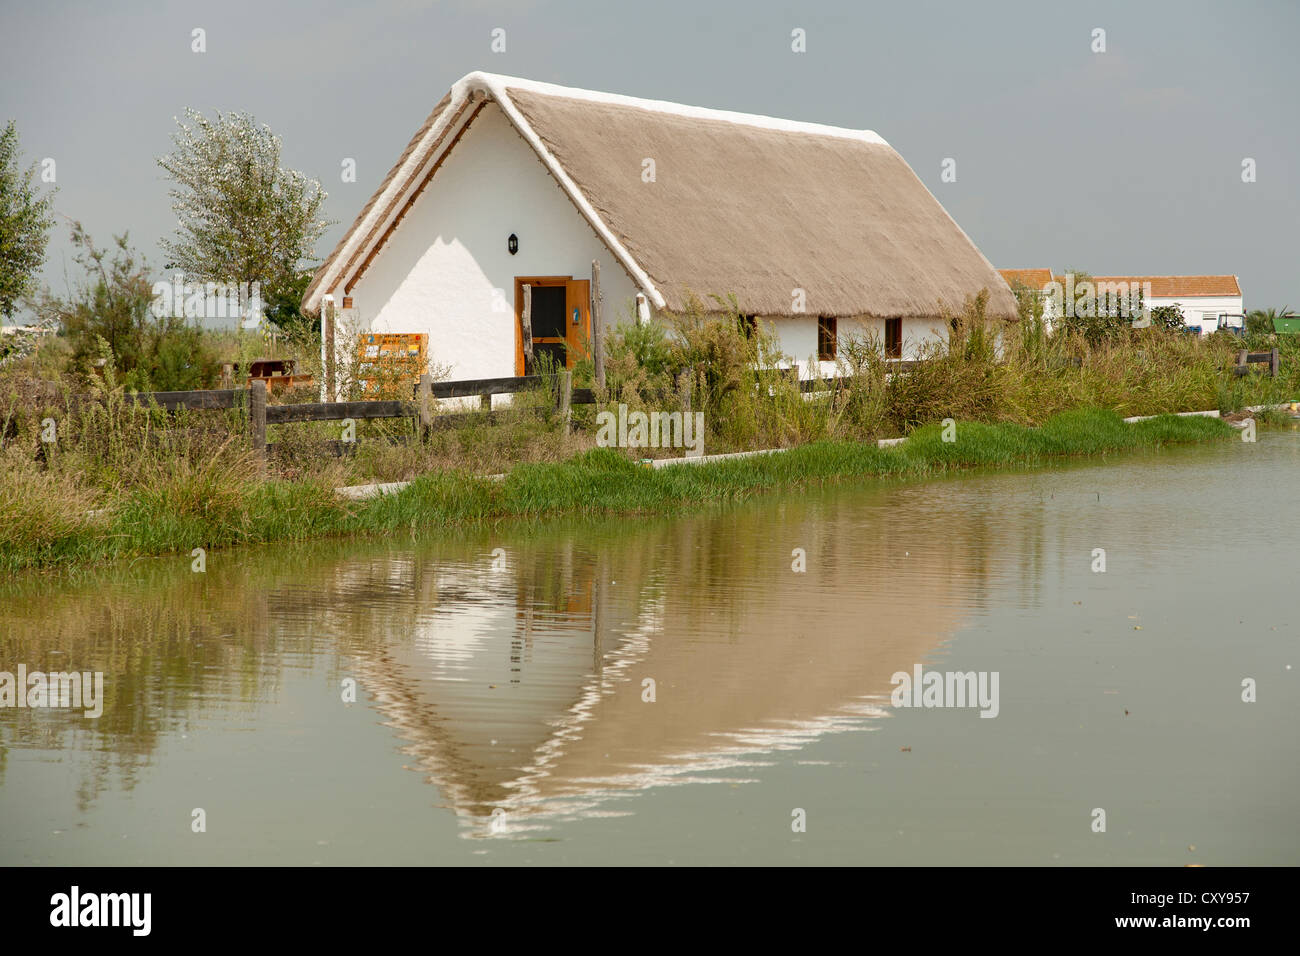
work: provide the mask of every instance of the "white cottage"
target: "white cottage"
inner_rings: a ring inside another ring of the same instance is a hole
[[[599,262],[603,325],[655,320],[698,300],[734,296],[741,312],[770,323],[806,377],[811,361],[833,374],[836,344],[846,335],[873,330],[891,357],[910,358],[919,342],[947,333],[940,313],[959,310],[965,298],[988,288],[990,316],[1014,319],[1016,304],[1006,283],[896,152],[875,133],[652,101],[477,72],[460,79],[432,112],[316,275],[305,296],[304,310],[334,318],[340,332],[427,333],[429,361],[450,366],[453,379],[506,377],[523,373],[524,286],[529,287],[533,348],[574,358],[591,335],[588,299],[593,260]]]

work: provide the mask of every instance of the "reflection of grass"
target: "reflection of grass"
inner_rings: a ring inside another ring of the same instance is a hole
[[[339,500],[325,481],[225,481],[202,467],[157,486],[133,488],[106,515],[73,521],[66,512],[85,503],[72,500],[61,513],[62,501],[30,486],[0,489],[0,570],[76,565],[126,556],[169,553],[266,541],[292,541],[331,535],[381,533],[499,518],[556,514],[637,513],[672,510],[693,503],[735,500],[765,489],[850,477],[928,478],[955,469],[983,466],[1035,465],[1051,459],[1222,437],[1233,432],[1225,423],[1209,418],[1169,416],[1126,426],[1113,411],[1079,410],[1056,415],[1037,430],[1009,424],[960,423],[953,442],[944,442],[940,425],[921,427],[902,445],[881,450],[874,443],[816,442],[778,454],[658,470],[640,468],[612,449],[596,449],[564,462],[516,465],[504,481],[492,481],[451,470],[422,475],[399,494],[361,502]]]

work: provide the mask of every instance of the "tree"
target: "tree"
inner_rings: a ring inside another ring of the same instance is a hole
[[[215,121],[192,109],[186,111],[189,123],[178,120],[179,129],[173,136],[174,150],[156,161],[172,180],[171,199],[178,221],[175,237],[161,243],[175,265],[186,274],[186,281],[259,284],[263,301],[282,301],[296,289],[304,260],[314,261],[314,245],[331,223],[318,217],[325,194],[319,182],[281,166],[281,140],[265,125],[258,125],[250,114],[217,112]]]
[[[1153,327],[1167,331],[1181,331],[1186,325],[1180,305],[1176,304],[1152,307],[1150,311],[1151,323]]]
[[[272,290],[263,297],[266,304],[265,319],[285,333],[291,335],[312,335],[319,334],[320,324],[319,316],[313,318],[306,315],[301,311],[302,298],[314,274],[311,270],[299,272],[288,284]]]
[[[215,377],[217,365],[200,329],[186,322],[184,318],[168,315],[156,318],[152,310],[155,298],[147,264],[131,250],[126,234],[115,237],[113,253],[97,248],[79,223],[74,223],[72,235],[76,263],[84,270],[85,278],[63,298],[45,292],[36,309],[43,320],[60,325],[71,339],[73,365],[84,371],[102,358],[110,361],[129,391],[185,390],[203,387]]]
[[[34,182],[37,163],[23,170],[19,162],[20,153],[16,124],[11,120],[0,135],[0,315],[7,317],[13,315],[19,301],[33,291],[36,273],[44,263],[48,234],[54,223],[49,214],[55,190],[39,196]]]
[[[1075,302],[1063,302],[1065,313],[1061,320],[1061,327],[1081,336],[1092,347],[1119,341],[1143,310],[1144,296],[1140,286],[1129,287],[1124,295],[1117,290],[1098,288],[1099,284],[1090,273],[1079,270],[1066,270],[1066,275],[1073,275]]]

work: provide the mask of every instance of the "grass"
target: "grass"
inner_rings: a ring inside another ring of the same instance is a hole
[[[411,420],[358,421],[355,444],[341,445],[339,422],[275,425],[267,433],[277,452],[264,466],[251,460],[242,410],[166,413],[128,403],[113,368],[79,379],[68,370],[68,342],[52,339],[36,354],[0,368],[0,573],[81,565],[119,558],[241,545],[545,515],[655,512],[735,499],[801,483],[856,478],[926,478],[952,469],[1042,464],[1048,460],[1227,435],[1222,422],[1174,418],[1125,427],[1119,417],[1280,403],[1300,396],[1300,336],[1269,336],[1245,341],[1221,334],[1200,338],[1143,328],[1095,344],[1067,329],[1049,337],[1036,319],[1009,325],[987,321],[982,296],[969,301],[961,315],[940,317],[946,338],[919,346],[921,363],[904,375],[884,360],[880,342],[846,333],[838,339],[838,388],[809,397],[775,367],[790,364],[770,330],[692,308],[669,327],[658,324],[615,328],[607,341],[606,387],[594,389],[600,404],[576,406],[571,434],[553,412],[554,398],[546,387],[512,396],[522,414],[489,424],[485,416],[417,441]],[[654,471],[640,468],[630,459],[677,452],[655,449],[620,451],[595,448],[595,413],[622,403],[645,413],[689,408],[705,416],[708,453],[781,447],[782,454]],[[1231,376],[1235,352],[1244,345],[1255,352],[1276,345],[1282,354],[1280,375]],[[340,499],[332,490],[342,485],[411,480],[402,494],[361,502]],[[237,336],[216,342],[226,354],[246,359],[265,346],[260,339]],[[592,363],[584,357],[575,366],[575,386],[592,386]],[[294,342],[304,371],[320,372],[303,342]],[[959,421],[956,442],[944,442],[938,420]],[[882,451],[876,439],[905,436],[905,444]],[[70,395],[98,393],[95,402],[72,403]],[[50,421],[58,425],[55,443],[43,439]],[[506,472],[499,483],[473,477]]]
[[[902,444],[882,449],[873,442],[825,440],[798,446],[783,453],[661,469],[645,469],[614,449],[593,449],[564,461],[518,464],[499,482],[452,469],[422,474],[399,493],[362,501],[340,499],[327,477],[260,481],[248,461],[227,455],[174,470],[166,479],[137,482],[108,500],[97,500],[73,474],[25,469],[0,488],[0,573],[65,568],[135,556],[179,553],[268,541],[296,541],[325,536],[387,533],[492,520],[570,514],[580,515],[657,513],[739,500],[770,490],[848,479],[927,479],[970,468],[1038,466],[1053,460],[1222,438],[1235,434],[1229,425],[1212,418],[1167,416],[1126,425],[1114,411],[1091,409],[1062,412],[1035,429],[1011,423],[958,422],[954,441],[946,442],[940,425],[921,426]]]

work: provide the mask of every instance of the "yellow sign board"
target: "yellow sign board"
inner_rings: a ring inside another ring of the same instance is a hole
[[[409,399],[411,388],[427,370],[427,333],[368,333],[359,337],[356,365],[356,376],[362,392],[367,395],[390,395]]]

